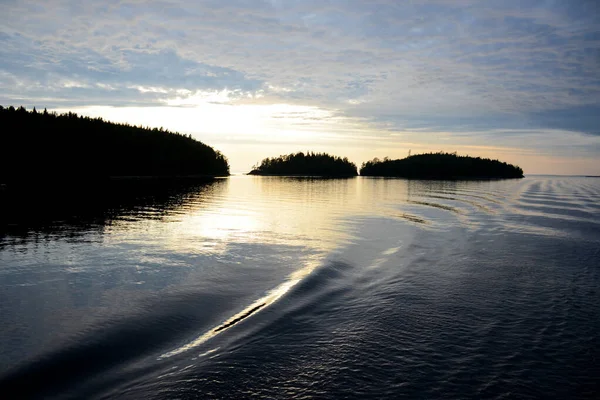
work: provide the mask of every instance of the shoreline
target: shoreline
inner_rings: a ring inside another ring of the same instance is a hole
[[[319,175],[299,174],[280,174],[258,173],[254,173],[251,172],[244,174],[250,176],[266,176],[273,177],[271,176],[282,177],[296,177],[319,178],[352,178],[360,175],[331,175],[323,174]]]
[[[397,176],[375,175],[360,175],[361,177],[370,178],[380,178],[395,179],[418,180],[424,180],[431,181],[435,180],[440,181],[491,181],[495,180],[518,179],[522,179],[526,176],[516,177],[468,177],[463,176],[453,177],[415,177]]]

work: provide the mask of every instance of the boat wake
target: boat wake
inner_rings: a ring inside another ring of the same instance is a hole
[[[308,265],[296,271],[290,275],[288,280],[278,286],[254,302],[244,309],[228,319],[221,324],[211,329],[190,342],[178,348],[163,354],[157,358],[160,360],[171,357],[185,352],[201,345],[222,332],[241,322],[251,316],[271,305],[283,297],[286,293],[314,271],[319,264],[315,262]]]

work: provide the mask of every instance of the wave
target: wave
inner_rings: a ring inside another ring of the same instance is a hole
[[[58,395],[74,390],[79,386],[90,381],[106,372],[148,356],[176,341],[180,340],[198,327],[198,324],[211,318],[207,311],[202,311],[201,304],[218,304],[223,302],[223,296],[200,294],[191,292],[163,298],[158,304],[154,301],[135,315],[125,315],[98,322],[60,344],[56,345],[54,349],[27,359],[0,375],[0,393],[17,393],[19,398],[45,398]]]

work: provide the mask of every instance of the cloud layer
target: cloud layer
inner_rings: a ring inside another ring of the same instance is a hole
[[[406,131],[405,141],[426,136],[433,142],[443,133],[460,143],[490,142],[510,146],[516,135],[534,147],[543,131],[553,138],[576,136],[588,156],[599,155],[600,127],[600,5],[595,1],[443,1],[273,0],[269,1],[219,0],[112,1],[23,0],[0,3],[0,103],[55,108],[90,106],[136,107],[145,106],[191,107],[207,103],[255,105],[287,104],[327,110],[313,118],[344,119],[346,124],[359,121],[383,138]]]

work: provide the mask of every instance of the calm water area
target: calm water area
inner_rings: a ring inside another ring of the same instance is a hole
[[[5,201],[0,236],[0,398],[80,399],[251,398],[309,399],[372,398],[508,398],[531,399],[600,398],[600,178],[532,176],[519,180],[481,181],[427,181],[371,178],[331,179],[234,176],[209,182],[122,182],[63,195],[59,190],[31,188],[21,199]]]

